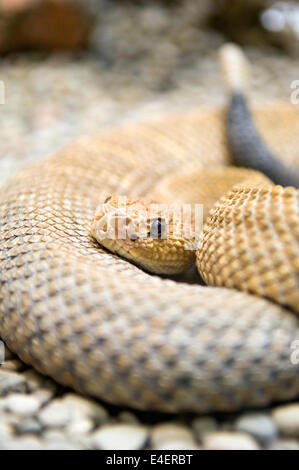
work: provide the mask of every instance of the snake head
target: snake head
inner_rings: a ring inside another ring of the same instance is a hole
[[[106,199],[98,208],[91,224],[91,232],[94,238],[103,246],[110,251],[151,272],[162,274],[178,274],[188,269],[195,262],[195,240],[192,219],[190,218],[186,221],[187,217],[183,213],[182,207],[177,205],[159,204],[152,200],[114,195]]]

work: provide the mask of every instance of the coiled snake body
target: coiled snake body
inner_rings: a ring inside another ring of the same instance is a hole
[[[180,193],[181,169],[195,176],[230,163],[225,127],[225,111],[218,109],[204,109],[149,124],[128,126],[91,139],[84,139],[21,172],[0,193],[1,241],[0,266],[0,335],[23,360],[61,383],[114,404],[173,412],[185,410],[203,412],[265,406],[271,401],[292,399],[299,394],[299,364],[291,360],[292,344],[299,339],[298,298],[298,190],[271,185],[238,186],[216,204],[208,216],[202,241],[203,248],[197,260],[204,280],[215,287],[185,284],[151,275],[100,247],[90,234],[90,224],[98,204],[113,193],[142,197],[150,195],[160,185],[170,188],[169,175],[178,173],[174,190]],[[295,164],[298,136],[299,114],[292,106],[281,103],[254,109],[254,116],[265,139],[287,164]],[[196,176],[183,191],[197,195],[200,190]],[[218,168],[218,183],[209,183],[221,194],[221,172]]]

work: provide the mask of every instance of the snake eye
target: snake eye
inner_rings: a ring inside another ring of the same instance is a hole
[[[157,218],[152,221],[150,228],[150,234],[151,238],[157,239],[162,237],[164,233],[166,228],[166,224],[164,219],[160,218]]]
[[[104,202],[105,205],[110,199],[111,201],[112,196],[110,196],[106,198]]]

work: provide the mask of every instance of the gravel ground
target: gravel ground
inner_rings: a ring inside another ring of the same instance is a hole
[[[154,118],[170,112],[223,102],[225,98],[216,63],[216,53],[212,51],[196,55],[191,63],[171,65],[171,80],[165,80],[166,65],[160,69],[145,60],[141,74],[136,75],[133,69],[121,65],[111,66],[87,53],[74,56],[52,55],[7,56],[0,65],[0,79],[5,83],[6,103],[1,106],[2,114],[0,158],[0,184],[4,184],[12,174],[24,166],[59,148],[80,135],[89,135],[120,123]],[[142,413],[111,406],[85,398],[60,386],[30,369],[6,349],[6,361],[0,368],[0,449],[190,449],[299,449],[299,402],[253,412],[244,412],[240,414],[208,416],[187,415],[173,416],[150,413]],[[291,81],[298,79],[298,64],[269,50],[265,53],[251,49],[247,51],[254,64],[252,99],[270,100],[274,98],[289,98]],[[215,47],[221,42],[219,37],[213,36]]]

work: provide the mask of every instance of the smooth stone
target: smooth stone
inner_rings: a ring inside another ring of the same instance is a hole
[[[234,426],[236,431],[243,432],[250,434],[258,440],[262,442],[268,441],[277,438],[278,432],[276,426],[271,416],[265,413],[247,413],[242,415],[235,421]]]
[[[74,443],[71,442],[66,439],[63,441],[58,441],[56,442],[54,441],[46,444],[44,449],[47,450],[81,450],[81,447],[79,447]]]
[[[55,441],[55,442],[59,441],[63,441],[66,439],[65,435],[64,430],[60,429],[46,429],[45,431],[44,429],[43,436],[44,440],[48,442]]]
[[[18,435],[31,434],[41,435],[43,428],[39,421],[33,418],[26,418],[15,425],[15,430]]]
[[[205,434],[216,431],[219,427],[217,422],[215,418],[206,416],[202,416],[204,417],[197,417],[193,420],[192,425],[192,427],[197,438],[198,439],[200,440]]]
[[[298,440],[288,439],[278,439],[280,440],[275,440],[268,444],[270,445],[267,446],[267,450],[299,450],[299,442]]]
[[[283,405],[276,408],[272,411],[272,416],[276,425],[281,433],[283,435],[291,437],[299,437],[299,403],[293,403],[295,404]]]
[[[13,436],[13,426],[8,422],[7,422],[0,420],[0,442],[9,439]],[[0,418],[1,420],[1,415]]]
[[[94,432],[91,438],[91,444],[95,449],[104,450],[138,450],[143,448],[148,438],[148,431],[146,427],[141,425],[121,423],[123,424],[107,424],[101,427],[98,431]]]
[[[42,450],[43,446],[43,444],[41,440],[35,437],[24,437],[20,438],[8,440],[4,442],[0,442],[0,449],[5,450]]]
[[[14,413],[21,416],[31,416],[37,413],[40,407],[40,405],[37,399],[31,395],[17,394],[14,393],[8,396],[7,395],[5,409],[10,412]]]
[[[39,406],[44,406],[47,402],[48,404],[53,397],[54,395],[55,394],[51,391],[53,390],[45,389],[38,389],[32,393],[31,394],[38,402],[41,405]]]
[[[69,423],[71,416],[69,408],[63,403],[62,399],[55,399],[48,404],[45,408],[40,411],[39,415],[39,419],[42,424],[46,427],[55,428],[65,427]]]
[[[73,420],[67,425],[67,429],[66,430],[70,437],[79,437],[83,435],[88,434],[93,430],[94,426],[92,421],[88,418],[81,418],[83,419]]]
[[[107,422],[109,417],[106,409],[95,401],[91,399],[85,398],[81,396],[74,393],[68,393],[61,398],[63,405],[68,408],[70,414],[71,420],[77,421],[82,419],[89,418],[98,426],[103,424]]]
[[[165,442],[161,445],[151,449],[154,450],[200,450],[200,446],[199,448],[194,441],[193,444],[191,441],[187,440],[188,441],[181,440],[175,441],[177,440],[170,440]]]
[[[0,370],[0,397],[5,396],[9,393],[14,392],[21,393],[25,393],[27,390],[27,385],[26,381],[23,376],[15,372]]]
[[[165,445],[169,443],[176,442],[184,442],[184,444],[189,443],[191,446],[196,445],[195,443],[193,434],[190,428],[178,423],[162,423],[153,427],[151,431],[151,440],[152,448],[157,448],[161,449]]]
[[[203,436],[203,448],[206,450],[259,450],[260,448],[258,444],[250,435],[243,433],[237,433],[221,431],[210,433]]]

